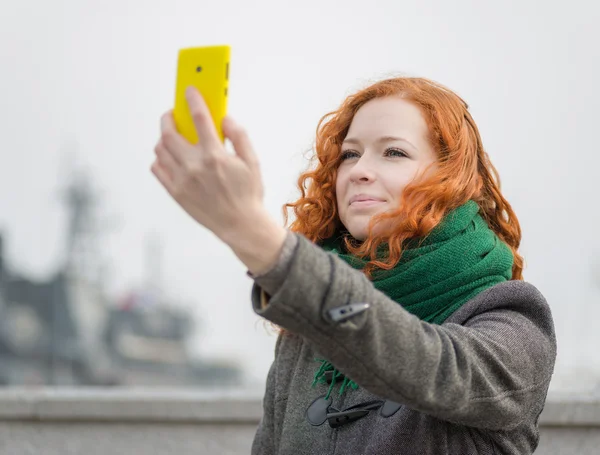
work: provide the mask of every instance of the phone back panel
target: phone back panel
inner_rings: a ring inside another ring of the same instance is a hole
[[[178,131],[192,143],[197,143],[199,139],[191,117],[185,96],[187,86],[195,86],[203,96],[207,104],[220,139],[224,140],[221,124],[227,109],[227,98],[230,46],[210,46],[181,49],[178,56],[177,77],[174,111],[175,121]]]

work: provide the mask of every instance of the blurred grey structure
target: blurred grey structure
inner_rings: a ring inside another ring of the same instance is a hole
[[[113,302],[107,294],[104,276],[106,269],[100,257],[102,228],[96,215],[97,197],[87,176],[76,172],[63,193],[68,215],[63,260],[53,275],[45,281],[39,281],[13,270],[7,260],[5,238],[0,231],[0,385],[189,385],[240,384],[242,372],[237,365],[229,363],[207,363],[188,355],[187,341],[197,328],[191,313],[173,305],[160,289],[158,276],[160,259],[154,250],[145,261],[151,263],[148,283],[141,289],[134,290],[120,302]]]

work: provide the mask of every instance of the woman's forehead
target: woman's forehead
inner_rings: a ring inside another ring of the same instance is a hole
[[[413,103],[399,97],[387,97],[371,100],[361,107],[354,116],[345,139],[349,139],[364,142],[377,140],[383,137],[399,137],[411,141],[426,140],[428,136],[428,126],[419,108]]]

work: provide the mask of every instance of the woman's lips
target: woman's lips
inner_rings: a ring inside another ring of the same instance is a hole
[[[365,200],[355,201],[350,204],[350,207],[357,208],[365,208],[380,204],[386,202],[381,200],[369,199],[371,200]]]

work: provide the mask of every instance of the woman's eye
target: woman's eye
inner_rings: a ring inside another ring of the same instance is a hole
[[[403,151],[399,149],[394,148],[390,148],[386,150],[386,156],[390,156],[407,157],[407,154]]]
[[[403,150],[395,148],[389,148],[385,150],[384,156],[389,157],[387,156],[396,157],[406,157],[408,156]],[[352,158],[360,158],[360,154],[358,152],[351,150],[347,150],[342,152],[340,156],[340,160],[343,161]]]
[[[360,155],[356,152],[351,150],[347,150],[341,153],[340,159],[343,161],[349,158],[357,157]]]

